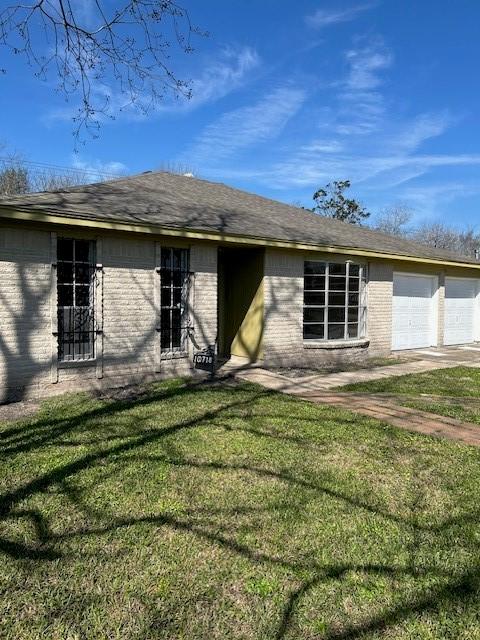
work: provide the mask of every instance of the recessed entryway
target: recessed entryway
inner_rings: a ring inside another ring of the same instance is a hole
[[[469,278],[456,278],[448,277],[445,281],[445,321],[444,344],[449,345],[467,344],[475,341],[475,322],[478,291],[478,280]]]
[[[263,358],[264,304],[263,278],[264,274],[264,250],[251,248],[246,249],[228,248],[221,247],[218,252],[218,350],[220,357],[227,358],[234,356],[246,359],[251,363]]]
[[[437,342],[437,299],[438,281],[436,277],[413,274],[399,273],[394,273],[393,280],[392,338],[392,350],[413,349],[436,346]]]

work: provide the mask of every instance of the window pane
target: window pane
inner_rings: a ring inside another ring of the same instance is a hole
[[[57,268],[57,283],[73,283],[73,264],[69,263],[59,262]]]
[[[178,309],[174,309],[172,312],[172,344],[173,348],[179,348],[181,345],[181,311]]]
[[[360,282],[359,278],[349,278],[349,291],[352,292],[358,292],[359,290],[359,286]]]
[[[92,269],[90,265],[81,263],[75,265],[75,284],[86,284],[90,283],[91,278],[92,274]]]
[[[73,306],[73,285],[59,285],[57,289],[58,293],[58,304],[60,307],[67,306]]]
[[[346,278],[344,277],[334,277],[330,276],[329,279],[329,290],[332,291],[345,291],[346,283]]]
[[[307,323],[324,322],[324,309],[320,308],[304,308],[304,322]]]
[[[325,293],[313,292],[304,292],[304,305],[318,305],[322,306],[325,305]]]
[[[166,309],[162,309],[161,314],[161,348],[168,350],[170,349],[171,321],[171,317],[170,310]]]
[[[354,338],[358,337],[358,323],[349,323],[348,326],[348,337],[350,338]]]
[[[305,290],[325,290],[325,276],[305,276],[304,281],[304,286]]]
[[[161,249],[161,268],[164,269],[170,269],[171,267],[171,250],[169,249]]]
[[[162,328],[161,331],[161,349],[164,351],[169,351],[170,349],[170,337],[171,333],[170,328]]]
[[[182,301],[182,288],[174,288],[173,291],[173,306],[178,307],[181,305]]]
[[[328,329],[328,339],[342,339],[344,338],[345,326],[344,324],[330,324],[329,322]]]
[[[75,285],[75,305],[81,307],[88,307],[90,303],[90,285]]]
[[[305,340],[320,340],[324,339],[324,324],[310,325],[304,325],[303,336]]]
[[[58,238],[57,243],[57,260],[59,261],[64,260],[69,261],[73,261],[73,240],[64,238]]]
[[[170,270],[164,271],[162,269],[161,278],[161,282],[162,286],[170,287],[172,282],[172,273]]]
[[[183,284],[184,278],[184,274],[182,271],[178,270],[179,271],[173,271],[172,274],[172,278],[173,286],[176,287],[181,287]]]
[[[344,307],[340,308],[329,307],[328,316],[329,323],[335,323],[344,322],[345,320],[345,309]]]
[[[348,321],[351,322],[357,322],[358,320],[358,308],[356,307],[349,307],[348,312]]]
[[[174,248],[170,249],[162,249],[161,298],[162,313],[161,336],[161,347],[162,351],[178,350],[184,348],[185,334],[185,327],[188,317],[187,303],[189,278],[188,273],[188,250]]]
[[[80,332],[87,332],[93,330],[93,315],[90,309],[73,309],[74,321],[74,330]]]
[[[359,272],[360,268],[359,265],[351,264],[349,270],[350,276],[359,276]]]
[[[171,323],[171,313],[169,309],[162,309],[161,312],[161,325],[162,329],[170,329]]]
[[[349,294],[348,298],[348,302],[349,306],[358,306],[359,302],[359,295],[354,293],[353,294]]]
[[[173,261],[172,268],[176,270],[178,270],[182,269],[182,254],[185,252],[181,249],[174,249],[173,252]]]
[[[329,292],[328,297],[328,304],[331,306],[344,306],[345,304],[345,293],[339,292]]]
[[[324,274],[326,265],[324,262],[310,261],[306,261],[304,264],[304,274]]]
[[[79,332],[76,334],[75,347],[75,351],[74,351],[76,359],[88,359],[93,357],[93,351],[92,334],[88,332]]]
[[[73,311],[70,307],[67,309],[58,309],[58,316],[59,346],[59,356],[60,360],[69,360],[73,359],[74,340],[73,339],[74,334]]]
[[[333,263],[329,263],[329,274],[334,276],[339,275],[345,275],[346,273],[346,264]]]
[[[169,287],[162,287],[161,290],[161,306],[164,307],[170,307],[171,305],[171,288]]]
[[[57,290],[58,312],[58,354],[60,360],[70,361],[94,358],[94,341],[95,335],[94,328],[93,285],[92,287],[94,245],[91,241],[62,238],[57,241]]]
[[[81,240],[75,240],[75,262],[90,262],[91,257],[90,254],[90,248],[91,244],[89,241]]]

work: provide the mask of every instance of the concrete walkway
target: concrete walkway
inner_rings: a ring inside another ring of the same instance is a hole
[[[238,368],[232,372],[237,378],[259,384],[269,389],[296,396],[315,403],[333,405],[362,414],[410,431],[449,439],[480,447],[480,425],[466,423],[450,418],[398,405],[391,396],[332,391],[332,388],[353,382],[373,380],[385,377],[396,376],[427,371],[455,366],[463,366],[476,367],[480,366],[478,352],[476,358],[463,360],[459,357],[456,361],[418,360],[395,365],[367,370],[310,376],[292,379],[258,366],[250,368]]]
[[[458,366],[475,367],[480,367],[480,345],[458,347],[448,347],[396,352],[400,362],[396,364],[365,369],[332,373],[322,372],[312,375],[289,377],[271,370],[263,368],[261,362],[249,364],[247,359],[234,357],[222,367],[221,372],[253,381],[256,376],[272,376],[278,380],[277,384],[281,386],[286,382],[304,390],[328,390],[352,383],[363,382],[396,376],[426,372],[433,370]],[[402,361],[405,357],[409,360]]]

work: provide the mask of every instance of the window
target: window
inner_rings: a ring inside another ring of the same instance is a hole
[[[331,263],[312,261],[305,261],[304,266],[304,296],[303,335],[305,340],[344,340],[360,338],[365,335],[366,309],[365,304],[365,268],[361,265],[349,263]]]
[[[58,357],[60,361],[70,361],[94,359],[94,243],[89,241],[66,238],[58,238],[57,245],[57,294],[58,316]]]
[[[188,293],[189,287],[188,250],[173,248],[161,248],[161,316],[160,320],[161,340],[161,352],[167,352],[184,351],[186,347],[186,341],[188,325]]]

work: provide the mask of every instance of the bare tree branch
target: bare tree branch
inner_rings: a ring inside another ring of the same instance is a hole
[[[83,14],[77,3],[70,0],[37,0],[36,2],[12,4],[0,11],[0,45],[14,54],[24,57],[34,70],[36,76],[44,80],[53,72],[58,78],[58,89],[66,98],[79,97],[80,104],[73,118],[75,136],[78,141],[83,130],[97,138],[102,118],[113,116],[118,107],[112,104],[112,95],[120,96],[126,105],[134,105],[146,114],[168,95],[191,97],[190,82],[178,77],[172,67],[170,56],[173,45],[185,55],[193,52],[191,38],[193,34],[206,35],[192,25],[187,11],[171,0],[127,0],[116,8],[108,8],[103,0],[92,0],[92,12],[88,17]],[[38,33],[44,34],[39,41]]]

